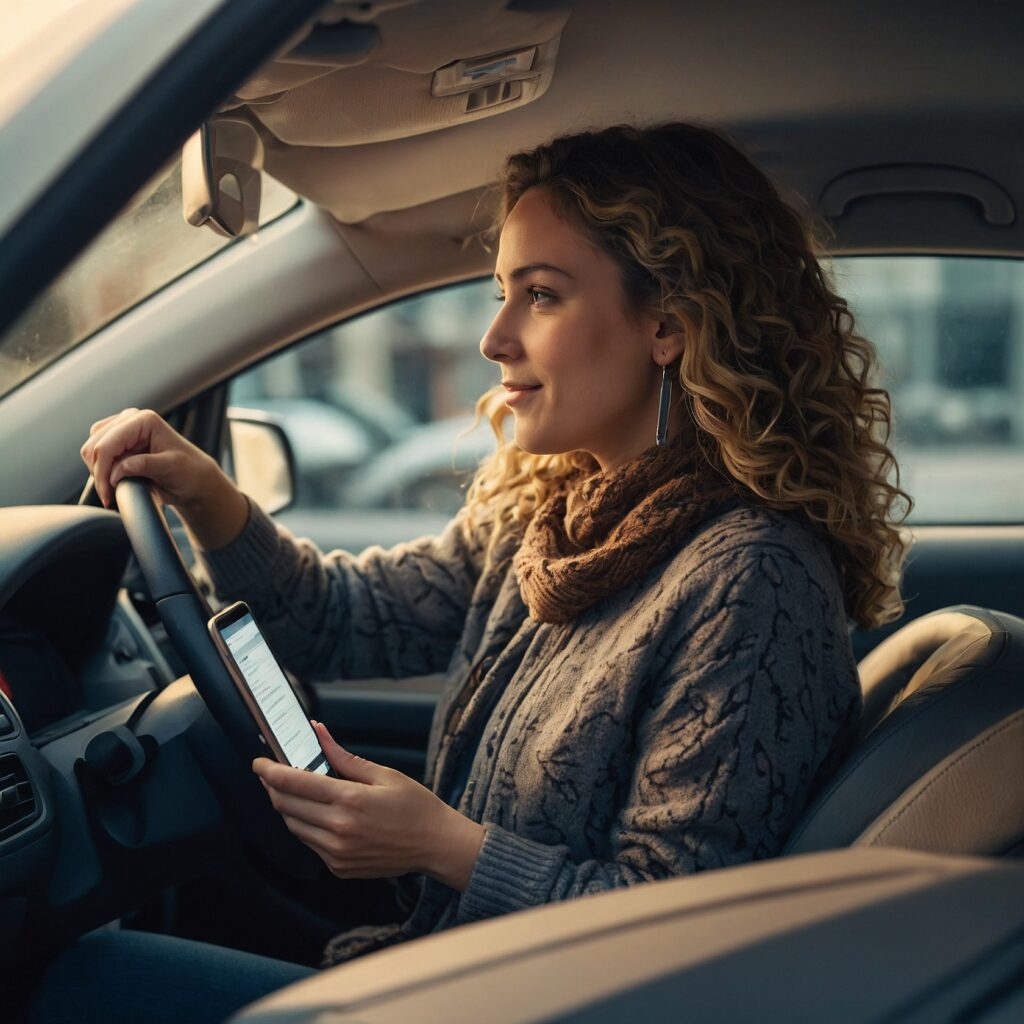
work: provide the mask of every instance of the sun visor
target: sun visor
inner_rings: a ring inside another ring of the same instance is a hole
[[[561,32],[569,17],[569,4],[552,0],[448,0],[441,19],[435,4],[417,0],[384,0],[376,4],[330,4],[310,32],[297,40],[239,90],[232,105],[244,105],[279,141],[292,146],[335,147],[391,140],[429,132],[511,110],[543,96],[551,83]]]

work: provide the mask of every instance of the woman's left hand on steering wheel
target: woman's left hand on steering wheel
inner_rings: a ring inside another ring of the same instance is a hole
[[[391,877],[411,872],[425,873],[461,892],[466,888],[485,833],[482,826],[456,811],[427,788],[398,771],[361,758],[338,745],[322,723],[313,722],[317,737],[331,767],[342,777],[337,779],[309,772],[265,758],[257,758],[252,765],[290,831],[321,858],[331,872],[339,878]]]

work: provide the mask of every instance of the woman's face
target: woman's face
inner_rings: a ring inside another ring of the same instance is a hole
[[[678,356],[678,335],[660,338],[658,319],[633,315],[627,308],[618,269],[614,261],[559,216],[545,191],[537,186],[524,192],[501,231],[495,277],[504,300],[480,346],[483,356],[499,364],[515,421],[514,442],[532,454],[552,454],[582,449],[594,455],[603,470],[613,469],[641,453],[655,442],[662,364]]]

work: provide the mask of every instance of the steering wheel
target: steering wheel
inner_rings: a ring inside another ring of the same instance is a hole
[[[138,477],[121,479],[115,487],[117,506],[130,543],[158,613],[198,692],[214,719],[247,766],[257,756],[267,756],[267,748],[261,743],[258,729],[209,634],[207,624],[212,611],[192,579],[147,480]],[[279,814],[272,807],[255,774],[245,770],[230,799],[245,831],[276,864],[295,877],[310,879],[323,870],[322,862],[287,830]]]

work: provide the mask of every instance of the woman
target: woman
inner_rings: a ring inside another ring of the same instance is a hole
[[[480,350],[500,367],[502,383],[479,401],[500,436],[510,415],[515,433],[478,472],[464,508],[442,534],[388,550],[324,554],[278,529],[204,456],[152,414],[130,410],[96,424],[81,451],[106,506],[121,476],[144,475],[183,516],[220,597],[247,599],[282,659],[298,675],[322,679],[448,673],[428,748],[428,787],[343,751],[318,723],[318,736],[342,780],[326,779],[259,758],[253,765],[287,824],[340,877],[396,877],[410,915],[405,923],[347,931],[327,947],[328,965],[432,931],[532,906],[777,854],[815,784],[843,752],[858,718],[860,695],[847,625],[875,626],[900,614],[898,506],[907,496],[891,483],[888,395],[869,385],[875,357],[815,258],[805,228],[763,174],[717,133],[679,123],[645,130],[623,127],[566,137],[507,161],[496,268],[500,306]],[[236,1006],[289,979],[238,990]],[[201,944],[187,943],[192,964],[207,957]]]

